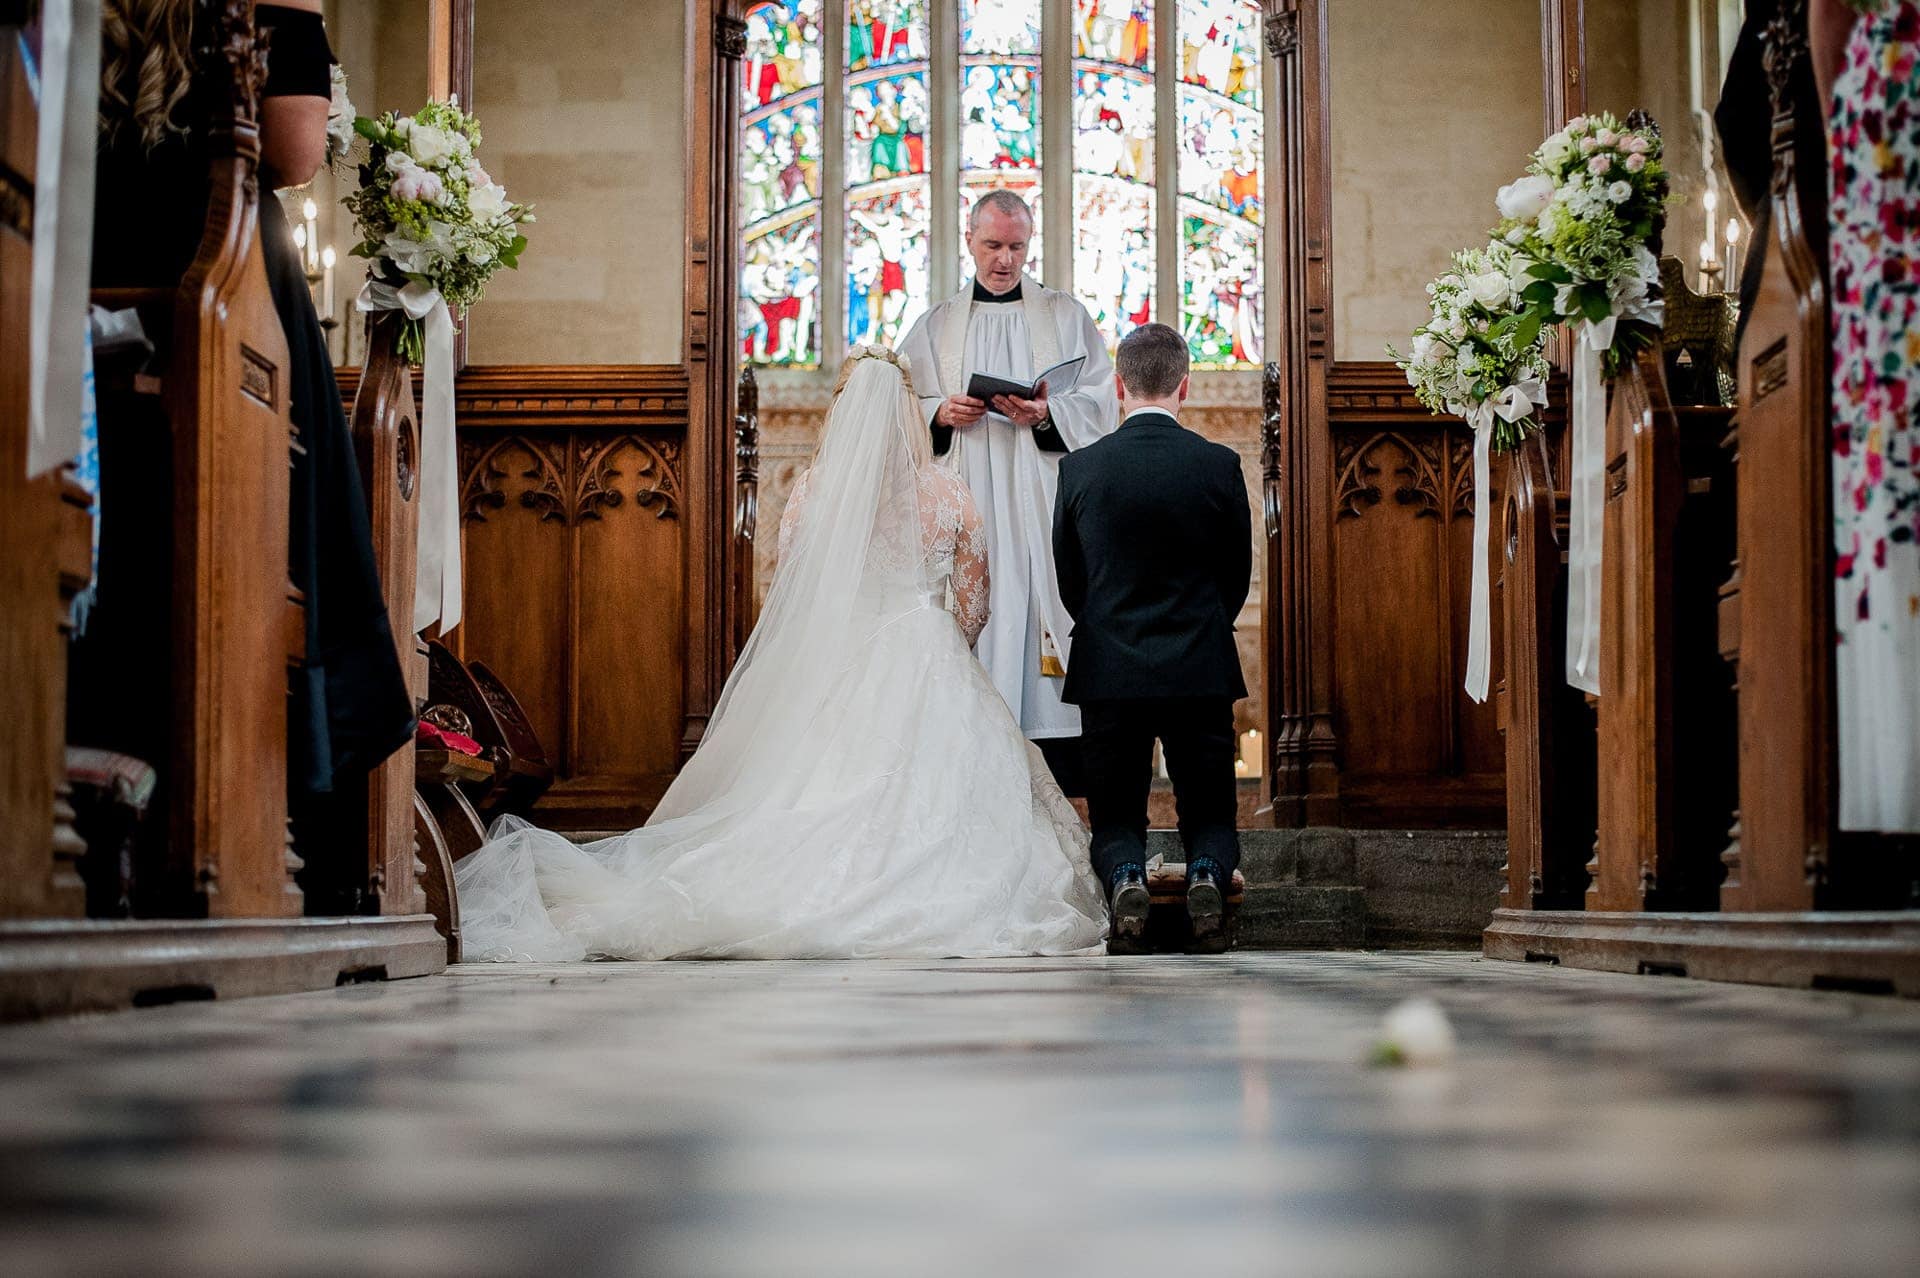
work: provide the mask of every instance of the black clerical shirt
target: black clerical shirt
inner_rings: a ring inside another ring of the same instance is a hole
[[[1049,417],[1033,429],[1036,443],[1042,451],[1064,453],[1069,451],[1068,445]],[[1004,304],[1022,301],[1022,285],[1019,281],[1007,293],[996,295],[988,291],[976,276],[973,283],[972,302],[988,304]],[[937,455],[944,455],[950,451],[954,428],[932,423],[930,427],[933,452]]]

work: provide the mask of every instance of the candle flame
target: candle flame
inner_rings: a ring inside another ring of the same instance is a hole
[[[317,217],[317,204],[310,198],[304,201],[302,212],[304,220],[311,221]]]
[[[1726,230],[1726,239],[1730,246],[1738,241],[1740,233],[1740,227],[1737,221],[1729,219]]]
[[[333,246],[329,245],[322,248],[321,259],[324,267],[331,269],[335,266],[337,259],[336,252]]]

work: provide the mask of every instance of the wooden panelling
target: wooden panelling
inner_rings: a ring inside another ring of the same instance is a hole
[[[1433,418],[1414,400],[1399,371],[1387,364],[1339,364],[1332,370],[1328,398],[1332,453],[1335,730],[1341,745],[1340,810],[1343,824],[1498,827],[1504,820],[1504,752],[1492,701],[1475,706],[1464,692],[1469,620],[1473,502],[1470,434],[1462,424]],[[1499,517],[1502,468],[1495,466],[1489,519]]]
[[[685,656],[693,627],[685,595],[691,496],[685,444],[691,387],[680,366],[469,366],[456,378],[466,617],[446,641],[462,659],[484,661],[516,693],[560,778],[536,806],[536,819],[561,828],[605,828],[642,822],[679,766],[687,721]],[[359,370],[341,369],[343,391],[356,387]],[[731,458],[725,509],[732,510]]]

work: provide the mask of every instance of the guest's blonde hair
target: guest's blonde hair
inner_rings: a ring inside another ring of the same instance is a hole
[[[104,0],[102,11],[101,85],[99,131],[111,141],[130,123],[148,150],[156,146],[170,134],[184,134],[188,129],[175,117],[190,88],[193,76],[191,40],[194,0]]]

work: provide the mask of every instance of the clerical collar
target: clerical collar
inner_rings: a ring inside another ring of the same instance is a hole
[[[1010,291],[997,295],[990,292],[976,276],[973,283],[972,301],[977,303],[1000,304],[1020,301],[1022,296],[1022,284],[1018,280]]]

